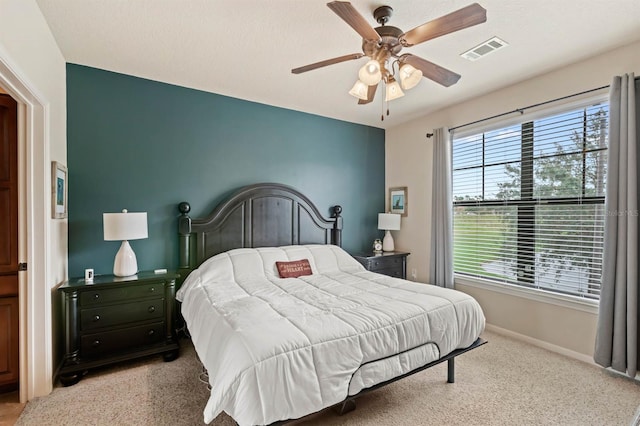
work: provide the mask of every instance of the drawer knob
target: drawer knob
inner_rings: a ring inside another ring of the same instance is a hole
[[[156,332],[152,329],[153,330],[149,330],[148,335],[150,337],[154,335],[155,333]]]
[[[92,342],[92,346],[94,347],[98,347],[101,343],[100,340],[96,340]]]
[[[151,313],[155,312],[155,308],[154,306],[150,306],[148,309],[148,312]]]
[[[97,299],[101,296],[97,293],[95,294],[94,295],[94,299]]]
[[[93,318],[93,321],[96,322],[100,320],[100,316],[99,315],[95,315]]]
[[[150,292],[153,292],[151,293],[155,292],[155,287],[151,287],[150,290]]]

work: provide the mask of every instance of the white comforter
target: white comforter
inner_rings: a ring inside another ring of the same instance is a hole
[[[387,380],[389,374],[396,375],[439,358],[456,349],[470,346],[484,329],[485,319],[477,302],[466,294],[453,290],[397,279],[366,271],[357,261],[339,247],[328,245],[310,245],[273,248],[237,249],[212,257],[189,275],[177,294],[198,355],[208,371],[212,391],[204,412],[204,421],[209,424],[223,410],[242,425],[265,424],[280,420],[295,419],[337,403],[375,382]],[[308,258],[314,275],[283,279],[279,278],[274,262]],[[391,356],[403,352],[401,358]]]

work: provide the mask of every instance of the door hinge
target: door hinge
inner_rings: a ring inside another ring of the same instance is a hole
[[[18,271],[27,271],[27,265],[28,267],[27,263],[19,263],[18,266]]]

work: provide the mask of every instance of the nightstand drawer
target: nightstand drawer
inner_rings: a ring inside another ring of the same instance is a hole
[[[118,301],[164,294],[164,281],[159,281],[154,283],[141,285],[123,286],[110,289],[100,289],[96,288],[95,290],[82,292],[80,296],[80,301],[82,306],[92,305]]]
[[[80,344],[80,352],[83,357],[90,357],[103,354],[159,342],[165,337],[163,333],[165,326],[163,322],[105,332],[90,334],[82,336]]]
[[[401,268],[395,267],[397,268],[388,268],[373,270],[370,271],[373,272],[397,278],[404,278],[403,273],[403,269]]]
[[[120,304],[116,306],[104,306],[81,310],[80,315],[81,330],[91,330],[114,325],[125,324],[138,321],[145,321],[157,319],[162,319],[164,315],[164,308],[165,304],[164,299],[161,298]]]
[[[403,259],[398,257],[386,257],[380,256],[382,257],[376,257],[369,260],[369,270],[375,272],[383,269],[392,268],[396,268],[402,266],[403,262]]]

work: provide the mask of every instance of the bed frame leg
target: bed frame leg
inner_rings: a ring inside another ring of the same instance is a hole
[[[355,399],[351,398],[339,403],[335,406],[335,410],[338,415],[343,415],[350,412],[355,410],[356,408],[356,404]]]
[[[456,358],[451,358],[447,360],[448,366],[448,373],[447,382],[450,383],[455,383],[455,370],[454,359]]]

